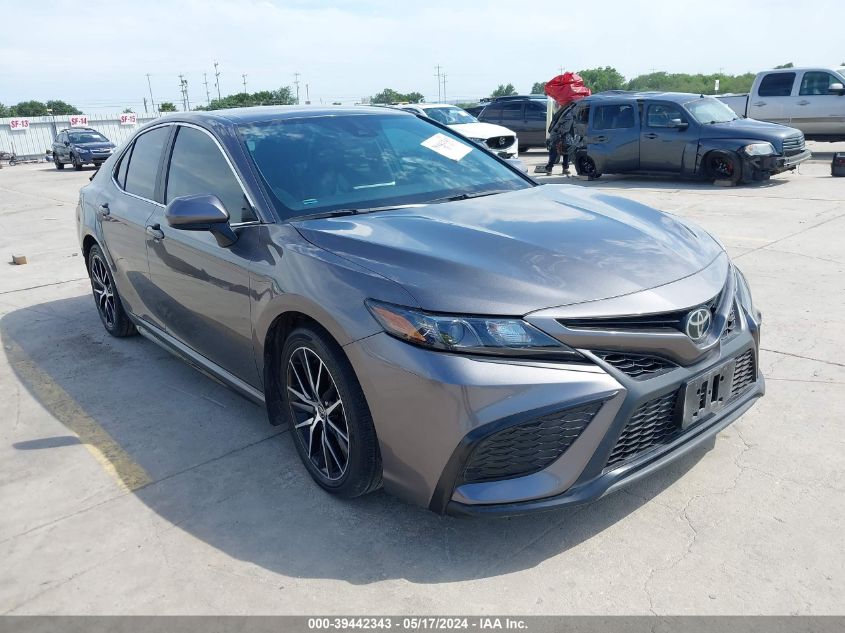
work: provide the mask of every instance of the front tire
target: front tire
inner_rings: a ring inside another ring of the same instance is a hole
[[[576,158],[575,165],[577,174],[580,176],[586,176],[590,180],[594,180],[601,177],[602,174],[598,171],[595,161],[589,155],[583,154]]]
[[[124,309],[107,262],[99,246],[95,245],[91,249],[88,256],[88,268],[95,304],[102,322],[107,332],[113,336],[120,338],[135,334],[137,330]]]
[[[77,155],[73,154],[71,156],[72,163],[75,170],[80,171],[82,170],[83,166],[83,164]]]
[[[731,152],[723,151],[713,151],[706,155],[705,166],[707,176],[714,181],[729,181],[735,184],[740,181],[742,171],[740,162],[738,157]]]
[[[380,453],[371,414],[354,371],[340,347],[323,332],[311,327],[302,327],[293,331],[284,343],[277,386],[282,392],[282,409],[287,419],[297,452],[315,482],[330,493],[351,499],[380,488],[382,472]]]
[[[62,170],[65,168],[65,164],[60,161],[59,157],[55,154],[54,153],[54,157],[53,161],[56,169],[58,170]]]

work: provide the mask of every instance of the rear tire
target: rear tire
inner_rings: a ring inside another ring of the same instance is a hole
[[[590,180],[594,180],[601,177],[602,174],[598,171],[594,160],[588,154],[583,154],[577,157],[576,156],[575,165],[576,171],[579,176],[586,176]]]
[[[318,328],[302,327],[293,331],[284,343],[275,388],[281,391],[282,415],[286,417],[295,446],[307,470],[316,483],[330,493],[347,498],[357,497],[380,488],[382,480],[382,463],[372,417],[363,392],[351,365],[339,346]]]
[[[113,336],[120,338],[136,334],[137,330],[124,309],[108,264],[99,246],[93,245],[89,253],[87,265],[92,286],[92,291],[99,316],[107,332]]]

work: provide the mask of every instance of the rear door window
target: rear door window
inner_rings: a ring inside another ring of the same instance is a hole
[[[163,126],[142,134],[135,140],[125,178],[125,190],[129,193],[151,200],[155,199],[156,182],[163,149],[170,133],[170,126]]]
[[[503,122],[510,121],[523,121],[523,104],[518,102],[514,103],[507,103],[502,105],[502,114],[501,119]]]
[[[130,146],[121,158],[114,172],[115,179],[121,188],[125,188],[125,183],[127,170],[130,160],[130,156],[132,149]]]
[[[631,104],[616,104],[596,107],[593,123],[593,129],[598,130],[633,128],[636,123],[634,111],[634,106]]]
[[[207,194],[216,196],[230,215],[230,222],[234,224],[258,220],[246,198],[244,192],[231,167],[215,141],[207,133],[192,127],[180,126],[174,144],[169,166],[166,189],[165,204],[180,196]]]
[[[770,73],[763,78],[759,87],[758,94],[761,97],[790,96],[796,75],[795,73]]]
[[[501,105],[495,104],[497,105],[489,105],[484,108],[480,116],[485,120],[499,121],[501,118]]]
[[[678,121],[685,122],[686,118],[679,107],[672,104],[655,103],[647,105],[646,123],[647,127],[654,128],[666,128],[673,127],[672,121]]]
[[[529,101],[526,105],[525,116],[527,120],[541,120],[545,121],[547,108],[542,102],[534,101]]]

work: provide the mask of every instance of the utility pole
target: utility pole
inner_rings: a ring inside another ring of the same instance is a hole
[[[443,89],[442,99],[444,103],[446,100],[446,79],[447,75],[445,73],[442,75]]]
[[[143,98],[143,99],[145,114],[148,113],[148,108],[147,104],[148,104],[146,97]]]
[[[441,67],[439,64],[435,66],[437,72],[436,73],[437,80],[438,84],[438,102],[442,101],[441,100]]]
[[[207,74],[208,73],[204,73],[204,83],[206,92],[207,100],[207,105],[210,105],[210,95],[208,87]]]
[[[310,105],[310,97],[309,84],[307,83],[305,84],[306,94],[306,105]]]
[[[294,73],[295,78],[294,85],[295,83],[296,91],[296,104],[299,105],[300,101],[300,91],[299,89],[300,83],[299,79],[300,75],[299,71]]]
[[[148,85],[150,94],[150,99],[153,111],[155,114],[156,108],[151,87],[150,75],[148,72],[146,75],[148,81]]]
[[[183,111],[187,110],[185,99],[185,94],[184,79],[182,74],[179,75],[180,85],[180,90],[182,101]]]
[[[215,83],[218,95],[218,100],[222,100],[219,81],[219,77],[221,73],[218,70],[218,63],[216,60],[213,65],[215,69]]]
[[[242,74],[243,85],[244,89],[244,93],[247,94],[247,89],[246,80],[247,74],[243,73],[245,74]]]

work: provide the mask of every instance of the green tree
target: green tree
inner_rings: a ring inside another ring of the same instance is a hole
[[[176,112],[177,110],[175,105],[171,102],[163,102],[159,104],[159,112]]]
[[[0,104],[0,118],[7,117],[11,117],[10,108],[1,103]]]
[[[406,94],[400,93],[390,88],[385,88],[384,90],[370,98],[370,102],[374,104],[387,104],[403,102],[417,103],[424,101],[424,96],[418,92],[411,92]]]
[[[290,88],[286,86],[272,91],[261,91],[253,93],[249,93],[243,92],[225,96],[219,99],[214,99],[206,106],[199,106],[195,110],[215,110],[229,108],[235,108],[265,105],[291,105],[296,103],[296,99]]]
[[[784,64],[775,66],[774,68],[777,69],[785,69],[794,68],[794,64],[791,62],[789,62]]]
[[[532,85],[531,92],[533,94],[545,94],[545,88],[546,82],[536,82]]]
[[[491,93],[491,97],[496,97],[516,95],[517,93],[512,83],[505,84],[501,84]]]
[[[60,100],[48,100],[46,104],[47,108],[52,110],[52,115],[75,115],[82,114],[82,112],[72,105]]]
[[[613,67],[607,66],[603,68],[586,69],[577,72],[584,79],[584,84],[594,93],[603,92],[609,90],[617,90],[625,87],[625,79],[623,75]]]
[[[644,91],[664,91],[683,92],[699,94],[713,94],[715,90],[715,82],[718,78],[720,83],[719,92],[748,92],[752,84],[755,74],[747,73],[741,75],[709,74],[692,74],[678,73],[670,74],[663,71],[659,71],[638,76],[631,79],[627,85],[627,90]]]
[[[46,104],[39,101],[31,100],[18,103],[10,108],[11,112],[11,116],[25,117],[44,116],[48,114]]]
[[[134,113],[134,111],[131,107],[127,107],[121,112],[124,113]]]

